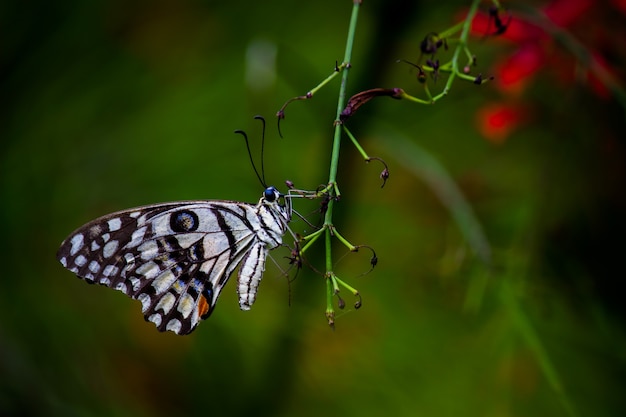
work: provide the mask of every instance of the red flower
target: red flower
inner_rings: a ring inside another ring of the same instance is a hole
[[[550,20],[558,26],[567,27],[584,15],[593,4],[593,0],[558,0],[547,4],[543,9],[543,11]]]
[[[478,130],[490,142],[498,144],[503,142],[507,139],[511,132],[515,130],[518,126],[524,122],[527,117],[526,111],[522,106],[503,103],[491,103],[478,110],[477,117]]]
[[[537,44],[533,42],[528,42],[521,45],[519,49],[496,66],[496,74],[495,78],[496,84],[502,91],[512,94],[517,95],[521,94],[534,75],[543,67],[546,60],[545,51]]]
[[[562,83],[572,83],[577,70],[575,59],[563,59],[563,54],[557,53],[561,48],[543,28],[534,22],[526,21],[520,16],[510,16],[506,10],[492,10],[488,13],[479,13],[472,23],[472,33],[478,36],[495,35],[488,38],[494,41],[498,40],[519,45],[512,54],[495,63],[494,77],[496,86],[506,96],[519,97],[540,72],[549,71],[554,74],[554,79]],[[518,105],[508,104],[490,104],[478,111],[479,128],[484,137],[493,142],[502,142],[521,123],[527,119],[526,114]],[[606,7],[589,0],[555,0],[542,7],[541,12],[555,25],[563,28],[586,23],[585,18],[594,19],[593,8]],[[608,92],[603,82],[589,73],[586,82],[599,97],[608,97]],[[590,69],[601,67],[605,71],[610,71],[609,67],[598,51],[592,49],[593,58]],[[613,5],[622,11],[626,11],[626,0],[612,0]]]

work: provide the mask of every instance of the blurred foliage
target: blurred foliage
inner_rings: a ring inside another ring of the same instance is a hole
[[[342,198],[336,208],[335,223],[354,244],[367,243],[376,249],[380,264],[368,275],[368,254],[349,255],[339,261],[335,271],[361,291],[363,308],[339,312],[334,333],[324,320],[325,284],[320,276],[305,268],[289,286],[274,267],[267,270],[252,312],[239,312],[232,283],[227,286],[214,315],[188,338],[159,333],[141,317],[139,303],[102,287],[85,285],[53,259],[59,243],[76,227],[102,214],[142,204],[187,199],[229,199],[254,202],[262,194],[235,128],[261,136],[255,113],[271,118],[286,99],[306,92],[328,75],[343,52],[351,1],[296,2],[280,0],[235,3],[186,0],[126,3],[121,1],[4,2],[0,7],[0,136],[0,184],[3,267],[0,297],[0,415],[94,416],[237,415],[274,416],[360,415],[439,416],[612,416],[624,414],[625,343],[622,292],[626,196],[624,109],[609,95],[596,94],[586,83],[554,77],[552,62],[536,67],[533,81],[512,96],[495,84],[456,83],[448,97],[431,107],[384,99],[367,105],[349,123],[369,153],[386,159],[392,174],[386,186],[380,190],[379,166],[366,165],[346,140],[339,173]],[[414,71],[394,61],[416,59],[423,35],[456,24],[468,3],[364,1],[359,21],[350,86],[351,94],[370,88],[395,86],[419,93]],[[270,120],[266,153],[267,177],[278,186],[288,179],[309,190],[326,181],[337,84],[290,108],[279,139]],[[626,22],[619,1],[591,8],[570,30],[613,68],[625,68],[622,32]],[[514,52],[519,44],[475,36],[473,40],[480,72],[495,73],[496,62]],[[490,137],[484,128],[481,110],[502,103],[525,112],[510,131]],[[260,43],[276,53],[257,85],[248,50]],[[473,253],[472,235],[489,243],[491,262],[487,265]],[[439,200],[445,188],[457,191],[461,199]],[[285,268],[287,263],[278,250],[273,258]],[[553,54],[568,54],[556,43]],[[605,35],[593,37],[590,27]],[[306,225],[293,222],[296,232]]]

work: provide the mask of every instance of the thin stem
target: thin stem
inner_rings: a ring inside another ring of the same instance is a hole
[[[342,65],[345,65],[342,76],[338,99],[333,143],[329,173],[328,185],[333,187],[335,193],[335,197],[339,195],[337,184],[337,174],[341,141],[342,126],[339,122],[341,113],[345,106],[347,95],[347,84],[356,29],[361,0],[353,0],[353,5],[347,37],[345,53]],[[332,306],[332,298],[335,293],[336,282],[332,270],[333,265],[332,260],[332,233],[334,228],[332,222],[332,217],[335,198],[329,198],[327,209],[325,216],[324,223],[326,266],[327,290],[327,305],[326,316],[331,327],[334,326],[334,310]]]
[[[357,250],[357,249],[358,248],[353,245],[338,232],[334,226],[332,226],[332,230],[331,231],[332,235],[336,238],[343,244],[351,251],[353,251],[353,252]]]
[[[442,72],[449,73],[446,83],[443,89],[440,93],[433,96],[425,84],[425,92],[428,98],[427,100],[418,98],[405,93],[400,94],[400,98],[421,104],[433,104],[447,95],[450,91],[454,82],[457,77],[467,81],[477,83],[477,77],[466,74],[464,71],[459,70],[459,59],[462,52],[467,56],[469,67],[474,59],[467,46],[472,22],[478,10],[480,0],[473,0],[466,16],[464,20],[438,35],[441,39],[446,38],[460,30],[461,32],[458,39],[452,39],[447,42],[455,44],[454,52],[450,61],[440,66],[438,71]],[[438,70],[427,65],[417,67],[422,71],[432,73]]]
[[[471,27],[471,25],[478,10],[478,7],[480,3],[480,0],[474,0],[471,5],[467,15],[463,23],[463,27],[459,39],[459,43],[456,48],[452,60],[453,70],[456,74],[458,71],[458,58],[461,51],[465,49],[468,42],[469,34]]]
[[[342,73],[342,79],[339,92],[336,116],[335,120],[338,121],[341,113],[345,105],[347,93],[347,83],[349,74],[351,58],[360,6],[360,0],[354,0],[347,38],[344,58],[343,62],[347,65],[345,69]],[[336,180],[338,167],[341,138],[341,125],[337,123],[335,127],[328,184],[336,184]],[[330,199],[326,213],[324,225],[332,225],[332,216],[334,203],[334,199]],[[326,232],[330,235],[330,229]]]
[[[302,240],[308,240],[307,244],[303,246],[300,250],[300,254],[302,254],[306,252],[314,243],[321,235],[324,229],[319,229],[319,230],[309,235],[304,237]]]
[[[331,242],[331,232],[329,227],[325,228],[325,240],[326,262],[326,273],[328,274],[332,272],[332,258],[331,247],[332,249]]]
[[[331,75],[330,75],[318,85],[311,90],[309,91],[308,95],[313,96],[318,91],[331,81],[348,66],[345,62],[337,66]]]
[[[451,62],[452,66],[452,70],[443,92],[433,98],[433,101],[436,101],[442,97],[447,95],[457,75],[460,75],[458,67],[458,61],[460,53],[465,49],[467,44],[472,21],[473,21],[474,17],[477,12],[480,0],[473,0],[467,15],[463,23],[461,33],[458,44],[455,49]]]
[[[359,152],[366,161],[369,161],[369,157],[365,151],[360,145],[356,139],[348,129],[343,125],[344,132],[345,132]]]
[[[453,35],[457,32],[463,28],[464,22],[459,22],[459,23],[448,29],[438,34],[438,37],[444,39],[442,38],[447,38]]]

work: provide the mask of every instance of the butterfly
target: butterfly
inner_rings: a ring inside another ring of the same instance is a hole
[[[273,186],[266,188],[257,204],[217,200],[190,201],[155,204],[121,211],[103,216],[84,225],[72,233],[60,246],[56,257],[64,267],[89,283],[96,283],[118,290],[142,303],[142,311],[146,320],[154,323],[159,331],[171,331],[180,335],[190,334],[201,321],[209,317],[225,284],[238,265],[237,287],[240,309],[249,310],[255,300],[269,250],[280,246],[292,214],[290,196],[282,194]]]

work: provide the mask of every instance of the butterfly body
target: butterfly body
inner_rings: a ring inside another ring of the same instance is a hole
[[[63,266],[88,282],[101,284],[120,291],[141,302],[144,317],[162,331],[172,331],[177,334],[187,334],[195,329],[200,320],[207,319],[212,312],[222,289],[235,269],[240,265],[237,282],[240,308],[247,311],[254,302],[269,250],[281,245],[291,214],[290,202],[285,198],[285,205],[278,204],[281,194],[273,187],[268,187],[257,204],[215,200],[163,203],[121,211],[98,218],[76,230],[61,245],[57,257]]]

